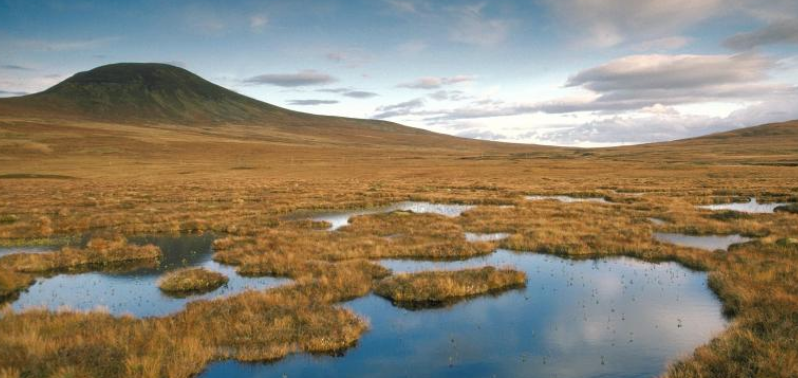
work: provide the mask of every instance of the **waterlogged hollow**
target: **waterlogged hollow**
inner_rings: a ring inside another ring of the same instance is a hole
[[[157,267],[135,269],[121,273],[101,272],[93,272],[78,274],[61,274],[47,278],[39,278],[35,284],[21,294],[12,305],[15,310],[22,310],[29,307],[44,306],[54,311],[63,306],[79,310],[90,310],[101,307],[116,315],[129,314],[139,317],[167,315],[181,310],[188,301],[212,298],[234,294],[247,289],[264,289],[285,283],[288,280],[268,277],[246,278],[238,275],[233,267],[220,264],[211,260],[214,236],[210,234],[195,235],[184,234],[135,237],[130,237],[129,242],[137,244],[155,244],[161,248],[163,256]],[[208,293],[180,298],[165,294],[158,287],[157,283],[164,273],[181,268],[198,266],[219,272],[229,277],[229,283],[216,290]]]
[[[497,241],[505,239],[511,235],[507,233],[474,233],[466,232],[465,235],[465,239],[469,242],[484,242]]]
[[[349,302],[344,305],[369,318],[371,327],[356,346],[340,357],[295,355],[272,364],[252,364],[230,361],[213,363],[201,377],[207,378],[280,377],[484,377],[652,377],[662,373],[668,362],[687,354],[722,331],[727,324],[721,313],[721,304],[707,286],[706,274],[691,271],[675,263],[653,264],[626,258],[575,261],[552,256],[500,250],[491,255],[466,261],[432,262],[385,260],[383,264],[399,273],[435,269],[455,269],[488,265],[509,266],[525,271],[528,278],[527,287],[492,296],[483,296],[440,309],[408,310],[393,306],[388,300],[372,295]]]
[[[747,213],[774,213],[775,208],[780,206],[787,205],[787,203],[759,203],[756,198],[753,197],[746,203],[713,204],[713,205],[698,206],[699,208],[713,210],[728,210]]]
[[[470,205],[446,204],[438,204],[426,202],[406,201],[387,206],[365,209],[318,214],[311,218],[313,221],[325,221],[331,223],[330,231],[336,230],[349,224],[349,220],[353,217],[357,216],[392,212],[393,211],[411,211],[415,213],[433,213],[451,217],[458,216],[464,212],[474,207]]]
[[[19,247],[0,247],[0,257],[11,254],[20,253],[44,253],[56,251],[59,249],[52,246],[21,246]]]
[[[728,235],[702,235],[700,236],[675,233],[662,233],[656,232],[653,237],[658,241],[677,245],[687,247],[702,249],[710,251],[721,250],[727,250],[731,245],[748,242],[753,239],[736,234]]]
[[[552,196],[544,196],[534,195],[532,196],[527,196],[524,198],[531,201],[548,200],[554,200],[565,203],[585,202],[608,203],[612,203],[601,197],[576,197],[560,195]]]

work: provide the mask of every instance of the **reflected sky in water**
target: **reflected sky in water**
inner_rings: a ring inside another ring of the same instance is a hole
[[[340,357],[297,354],[272,364],[255,364],[226,361],[213,363],[201,377],[454,377],[651,377],[663,372],[668,362],[687,354],[725,328],[726,322],[721,314],[721,305],[706,285],[706,274],[691,271],[674,263],[653,264],[626,258],[575,261],[552,256],[499,250],[494,254],[470,260],[451,262],[430,262],[386,260],[382,263],[398,272],[438,269],[455,269],[487,265],[512,266],[527,272],[528,287],[493,296],[484,296],[441,309],[411,310],[394,307],[388,300],[372,295],[349,302],[345,306],[370,319],[371,329],[356,346]]]
[[[773,213],[776,207],[785,205],[788,203],[759,203],[756,198],[751,197],[748,203],[712,204],[714,205],[699,206],[699,208],[713,210],[729,210],[748,213]]]
[[[130,243],[143,244],[155,244],[163,250],[163,257],[157,266],[135,269],[119,273],[103,272],[94,272],[79,274],[61,274],[48,278],[39,278],[35,284],[21,294],[12,305],[15,310],[44,306],[54,311],[62,306],[79,310],[106,309],[114,315],[131,314],[138,317],[159,316],[173,313],[182,309],[187,302],[199,299],[206,299],[229,295],[248,289],[262,289],[276,286],[289,281],[272,277],[248,278],[239,276],[233,267],[222,265],[211,260],[214,236],[210,234],[196,235],[183,234],[136,237],[129,237]],[[183,298],[177,298],[164,294],[157,286],[157,282],[164,273],[177,269],[191,266],[201,266],[224,274],[230,279],[226,285],[212,292]]]
[[[612,203],[601,197],[575,197],[562,195],[548,196],[544,196],[534,195],[532,196],[527,196],[524,198],[531,201],[548,200],[554,200],[565,203],[585,202],[608,203]]]
[[[654,233],[654,238],[658,241],[677,245],[687,247],[702,249],[710,251],[721,250],[727,250],[732,245],[746,242],[753,239],[737,234],[727,235],[703,235],[699,236],[674,233],[658,233]]]
[[[415,213],[433,213],[453,217],[458,216],[464,212],[474,207],[470,205],[446,204],[436,204],[425,202],[406,201],[386,206],[366,209],[324,213],[315,215],[311,219],[315,221],[326,221],[332,224],[329,230],[336,230],[349,224],[349,220],[355,216],[384,213],[395,211],[411,211]]]

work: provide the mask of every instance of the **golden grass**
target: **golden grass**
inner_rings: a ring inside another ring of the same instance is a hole
[[[508,268],[502,269],[487,266],[487,267],[450,271],[433,271],[401,274],[388,277],[378,282],[374,288],[376,294],[390,299],[396,303],[407,303],[415,305],[435,305],[453,302],[460,299],[513,288],[526,286],[526,276],[524,272],[519,271]]]
[[[382,258],[463,258],[486,254],[498,247],[583,257],[626,255],[650,261],[670,260],[710,272],[710,283],[732,318],[731,328],[693,354],[675,362],[665,374],[672,377],[797,377],[798,257],[794,241],[798,234],[798,215],[787,213],[740,216],[695,209],[695,205],[748,199],[795,202],[798,198],[794,166],[798,137],[760,135],[597,150],[477,147],[467,144],[447,146],[436,143],[385,147],[364,137],[351,144],[331,129],[318,138],[253,127],[184,128],[167,125],[145,127],[77,122],[0,118],[0,134],[49,146],[49,155],[5,143],[0,151],[0,214],[13,215],[0,223],[0,243],[68,237],[95,230],[127,234],[212,230],[230,235],[216,242],[215,260],[237,266],[242,274],[291,276],[294,285],[191,304],[183,311],[165,318],[135,319],[98,313],[4,312],[0,321],[0,375],[30,377],[71,376],[120,377],[192,377],[214,359],[270,360],[295,352],[329,352],[352,345],[368,328],[365,320],[335,304],[368,294],[387,271],[372,261]],[[357,217],[337,232],[325,232],[322,224],[290,218],[289,213],[369,207],[405,200],[481,205],[457,218],[426,214],[382,214]],[[27,278],[10,269],[19,263],[36,271],[130,258],[125,246],[118,253],[87,251],[56,257],[7,257],[1,260],[0,281],[13,288]],[[700,234],[745,234],[760,239],[720,254],[663,244],[651,239],[654,231]],[[524,201],[524,194],[602,196],[614,204]],[[493,243],[467,243],[463,232],[506,232],[510,237]],[[663,218],[668,223],[654,226],[647,217]]]
[[[29,275],[6,269],[0,269],[0,302],[9,298],[33,284],[34,278]]]
[[[158,284],[160,289],[165,292],[178,295],[185,294],[210,292],[226,284],[230,280],[225,275],[201,267],[199,268],[187,268],[174,271],[169,273],[162,277]]]
[[[111,240],[98,238],[92,239],[84,249],[75,249],[67,246],[57,252],[39,253],[21,253],[4,256],[0,259],[0,267],[24,273],[40,273],[75,270],[84,270],[91,267],[98,268],[106,268],[139,261],[157,261],[161,256],[161,252],[158,247],[151,245],[140,246],[127,244],[127,240],[121,236]]]

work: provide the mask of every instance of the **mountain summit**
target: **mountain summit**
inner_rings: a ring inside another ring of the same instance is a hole
[[[120,63],[98,67],[88,71],[78,73],[43,92],[21,97],[12,100],[30,109],[50,110],[92,118],[113,121],[151,121],[175,123],[211,122],[216,123],[236,123],[257,121],[276,116],[285,116],[297,113],[252,99],[212,83],[184,69],[166,64],[150,63]]]

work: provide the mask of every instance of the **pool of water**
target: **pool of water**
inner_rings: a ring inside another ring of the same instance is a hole
[[[649,216],[648,221],[655,225],[659,226],[660,225],[664,225],[668,223],[664,220],[659,218],[651,217],[650,217]]]
[[[465,237],[468,242],[480,242],[493,241],[497,241],[505,239],[511,235],[507,233],[474,233],[466,232]]]
[[[728,250],[729,246],[735,244],[744,243],[753,239],[736,234],[728,235],[705,235],[699,236],[674,233],[654,233],[654,237],[657,241],[688,247],[702,249],[710,251],[721,250]]]
[[[386,260],[382,264],[398,272],[438,269],[454,269],[485,265],[512,266],[528,273],[527,288],[513,290],[494,296],[484,296],[456,304],[449,308],[410,310],[395,307],[388,300],[372,295],[343,304],[370,319],[371,328],[355,346],[339,357],[298,354],[276,362],[259,364],[225,361],[214,363],[201,375],[205,378],[282,377],[621,377],[651,377],[661,374],[668,362],[686,355],[724,329],[727,324],[721,313],[721,304],[706,285],[706,273],[693,272],[675,263],[652,264],[626,258],[575,261],[551,256],[500,250],[486,257],[454,262],[430,262]]]
[[[525,199],[533,201],[544,200],[556,200],[565,203],[585,202],[608,203],[612,203],[601,197],[576,197],[560,195],[554,196],[544,196],[534,195],[532,196],[526,196]]]
[[[786,205],[788,203],[758,203],[757,199],[752,197],[747,203],[712,204],[712,205],[698,206],[699,208],[713,210],[729,210],[748,213],[773,213],[776,207]]]
[[[11,254],[20,253],[44,253],[56,251],[58,250],[58,247],[50,246],[23,246],[19,247],[0,247],[0,257]]]
[[[362,209],[346,211],[324,213],[315,215],[311,219],[315,221],[326,221],[331,224],[330,231],[336,230],[349,224],[349,220],[354,216],[385,213],[396,211],[411,211],[415,213],[433,213],[453,217],[458,216],[464,212],[474,207],[470,205],[446,204],[438,204],[426,202],[406,201],[386,206],[367,209]]]
[[[18,299],[11,304],[16,311],[31,307],[44,307],[53,310],[63,307],[80,310],[105,309],[114,315],[131,314],[138,317],[161,316],[180,311],[188,301],[211,298],[233,294],[248,289],[264,289],[288,282],[288,280],[268,277],[256,278],[246,278],[238,275],[233,267],[220,264],[211,260],[214,236],[210,234],[194,235],[184,234],[180,235],[169,235],[130,237],[129,242],[139,244],[154,244],[160,247],[164,256],[156,267],[140,268],[121,273],[95,272],[79,274],[61,274],[48,278],[40,278],[33,286],[21,293]],[[227,284],[213,292],[181,298],[172,297],[161,292],[156,283],[164,273],[177,269],[190,266],[201,266],[224,274],[230,279]]]

